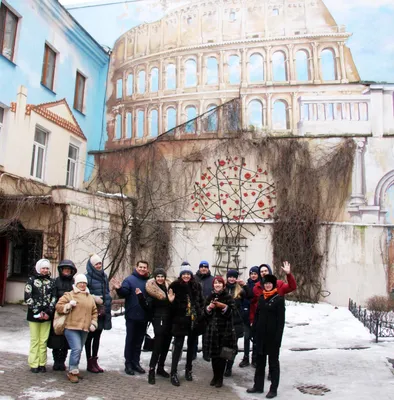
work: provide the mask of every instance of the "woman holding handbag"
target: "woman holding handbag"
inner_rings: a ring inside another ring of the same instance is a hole
[[[233,322],[233,314],[235,306],[233,298],[226,288],[224,279],[220,276],[216,276],[213,281],[213,291],[206,301],[205,313],[207,317],[208,323],[206,335],[206,339],[204,343],[205,349],[205,353],[211,358],[213,374],[213,378],[209,384],[218,388],[222,387],[224,374],[227,360],[233,360],[236,354],[237,340]]]
[[[101,335],[103,330],[109,330],[112,328],[111,313],[112,298],[111,298],[108,279],[103,269],[102,259],[96,254],[92,254],[87,263],[87,271],[86,275],[88,283],[88,287],[91,294],[94,297],[98,311],[98,328],[93,332],[89,332],[85,345],[85,349],[87,360],[87,371],[94,373],[101,373],[105,371],[98,365],[98,354]]]
[[[169,284],[166,280],[167,276],[165,269],[158,268],[153,271],[153,279],[149,279],[146,284],[146,289],[147,297],[144,297],[142,292],[138,287],[136,290],[140,304],[151,318],[155,336],[149,367],[148,384],[155,384],[155,370],[157,364],[157,374],[168,379],[170,375],[164,370],[164,365],[169,349],[172,337],[171,332],[171,316],[170,303],[168,299],[168,288]]]

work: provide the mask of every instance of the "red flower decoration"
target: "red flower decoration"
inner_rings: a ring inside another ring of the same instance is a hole
[[[271,207],[270,210],[271,213],[273,213],[275,209],[273,208],[275,207]]]
[[[256,195],[256,192],[253,191],[251,194],[254,196]]]
[[[260,189],[262,189],[263,185],[261,184],[259,184],[258,187]]]
[[[227,201],[225,200],[223,200],[223,204],[227,204]]]
[[[243,195],[245,196],[243,197],[248,197],[248,193],[245,192]]]
[[[205,176],[203,174],[201,177],[201,180],[205,180]]]
[[[220,182],[220,185],[221,187],[224,186],[224,182]]]
[[[258,172],[261,173],[262,171],[261,167],[260,169],[259,167]]]
[[[211,195],[210,192],[207,192],[206,195],[208,197],[212,196]]]
[[[237,171],[238,169],[238,167],[236,165],[234,168],[234,171]]]
[[[202,187],[205,188],[206,186],[206,184],[203,184]]]
[[[194,203],[194,206],[197,207],[199,206],[199,203],[195,202],[197,203]]]
[[[206,220],[206,217],[204,216],[201,217],[202,220]]]
[[[221,217],[221,216],[218,212],[215,216],[215,217],[218,221]]]
[[[238,220],[239,218],[239,217],[235,215],[236,216],[233,216],[234,221],[235,220]]]
[[[224,160],[220,160],[219,163],[220,166],[225,166],[225,161]]]
[[[206,205],[208,205],[208,202],[203,203]]]
[[[225,197],[228,198],[229,196],[229,194],[226,194]]]
[[[268,175],[267,171],[264,171],[264,175]]]
[[[260,208],[264,207],[264,203],[261,199],[257,204],[259,208]]]
[[[235,200],[235,202],[238,206],[239,203],[239,200]]]
[[[196,185],[199,185],[199,182],[195,182]]]
[[[191,199],[194,199],[194,197],[195,196],[191,195]]]
[[[229,184],[232,185],[232,181],[229,181]]]
[[[196,208],[192,208],[192,211],[196,210],[194,209]]]
[[[230,206],[229,211],[232,211],[232,208]]]
[[[242,213],[245,213],[247,211],[243,210],[242,209]]]
[[[245,179],[250,179],[251,178],[251,174],[250,173],[246,173],[245,175]]]
[[[238,160],[238,157],[234,157],[234,160]]]
[[[255,183],[256,183],[256,179],[252,179],[252,182]]]

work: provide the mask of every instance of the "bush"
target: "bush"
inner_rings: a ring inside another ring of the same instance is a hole
[[[386,315],[390,312],[394,310],[394,300],[388,296],[387,297],[383,296],[373,296],[367,300],[367,308],[372,314],[373,318],[378,319],[380,319]]]

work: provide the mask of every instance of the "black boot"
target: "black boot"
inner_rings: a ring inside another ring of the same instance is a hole
[[[151,369],[149,370],[148,379],[148,383],[153,385],[154,383],[155,385],[155,369]]]
[[[134,371],[131,364],[126,364],[125,367],[125,373],[128,375],[135,375]]]
[[[232,371],[233,361],[227,361],[226,368],[224,373],[224,377],[231,377],[232,375]]]
[[[240,361],[239,367],[242,368],[246,367],[250,365],[249,359],[248,357],[244,357],[241,362]]]
[[[176,386],[180,386],[179,377],[178,379],[178,375],[175,371],[175,373],[171,373],[171,378],[170,380],[172,385]]]
[[[159,375],[165,378],[169,378],[170,376],[170,374],[169,373],[165,371],[163,366],[158,366],[157,369],[157,375]]]
[[[277,392],[270,389],[270,390],[266,396],[266,398],[270,399],[275,397],[277,396]]]
[[[193,381],[192,372],[192,370],[187,368],[186,367],[185,373],[185,377],[187,381]]]

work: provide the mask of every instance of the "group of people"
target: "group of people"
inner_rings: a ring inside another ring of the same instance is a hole
[[[284,262],[282,269],[286,273],[287,282],[276,279],[268,263],[252,267],[246,282],[239,278],[239,271],[228,270],[225,278],[211,275],[208,261],[202,261],[196,274],[188,262],[183,262],[177,279],[170,283],[164,268],[157,268],[150,274],[148,261],[139,260],[131,275],[122,280],[112,279],[111,283],[120,298],[125,298],[126,338],[124,352],[126,375],[146,373],[140,362],[142,347],[148,324],[152,324],[155,336],[148,372],[148,384],[155,384],[157,375],[168,378],[174,386],[180,386],[178,367],[186,337],[187,345],[185,376],[186,381],[193,381],[193,361],[197,355],[198,339],[202,335],[203,358],[212,364],[213,378],[209,384],[218,388],[222,387],[224,377],[231,377],[234,360],[238,352],[237,341],[244,336],[244,356],[239,366],[243,369],[251,364],[256,368],[253,388],[247,389],[247,393],[260,393],[264,392],[265,370],[268,356],[270,388],[266,398],[276,397],[279,383],[279,355],[285,320],[285,310],[284,295],[296,289],[296,284],[288,262]],[[79,372],[79,362],[84,344],[88,363],[88,371],[95,373],[104,372],[97,362],[101,332],[106,329],[111,329],[111,297],[108,279],[103,269],[100,257],[93,254],[88,261],[86,275],[76,274],[77,270],[71,261],[65,260],[58,265],[59,275],[54,281],[49,276],[49,260],[39,260],[36,265],[36,275],[29,279],[25,292],[31,336],[31,344],[29,362],[32,372],[45,372],[47,346],[53,348],[54,370],[66,370],[65,363],[69,347],[71,351],[67,376],[72,383],[82,378]],[[64,336],[55,335],[51,326],[51,320],[55,312],[67,315]],[[173,344],[170,374],[165,369],[165,362],[172,342]]]

